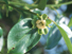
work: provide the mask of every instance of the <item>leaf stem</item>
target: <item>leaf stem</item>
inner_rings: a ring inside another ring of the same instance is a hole
[[[52,6],[50,7],[55,10],[59,17],[59,14],[57,10]]]
[[[52,21],[55,25],[57,25],[55,21],[54,21],[48,17],[48,19]]]

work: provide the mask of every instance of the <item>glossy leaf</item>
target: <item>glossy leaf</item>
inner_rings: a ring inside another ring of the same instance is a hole
[[[67,46],[70,52],[72,53],[72,47],[71,42],[68,36],[69,33],[71,33],[70,29],[65,25],[63,24],[57,24],[55,23],[59,30],[61,34],[64,39]]]
[[[17,23],[10,31],[8,35],[8,44],[7,42],[8,46],[8,51],[9,49],[8,53],[13,54],[23,54],[30,50],[31,49],[38,43],[41,36],[38,34],[37,29],[32,29],[31,20],[33,19],[28,18],[26,19],[24,19]]]
[[[3,31],[1,27],[0,28],[0,52],[2,50],[3,44]]]
[[[72,25],[72,16],[71,18],[68,25],[70,28]]]
[[[1,36],[0,39],[0,53],[2,51],[3,45],[3,36]]]
[[[38,7],[40,10],[44,10],[45,6],[46,6],[47,0],[40,0],[40,3],[39,1]]]
[[[46,49],[51,49],[55,47],[58,43],[62,36],[61,35],[57,27],[56,26],[52,26],[54,27],[50,29],[48,36],[47,44]]]

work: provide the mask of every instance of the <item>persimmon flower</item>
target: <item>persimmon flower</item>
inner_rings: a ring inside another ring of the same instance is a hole
[[[48,32],[48,28],[47,28],[51,22],[48,18],[49,17],[45,14],[42,15],[38,18],[34,18],[31,23],[32,23],[33,27],[31,28],[38,28],[38,34],[43,35],[41,34],[45,34],[45,36]]]
[[[46,28],[46,21],[44,20],[37,20],[36,22],[36,26],[38,29],[42,29]]]

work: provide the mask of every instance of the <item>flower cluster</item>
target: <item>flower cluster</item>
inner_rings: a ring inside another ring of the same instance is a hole
[[[45,14],[42,15],[38,18],[33,19],[32,22],[33,28],[38,28],[38,34],[42,35],[42,34],[46,35],[48,32],[48,28],[47,28],[51,22],[48,18],[49,17]]]

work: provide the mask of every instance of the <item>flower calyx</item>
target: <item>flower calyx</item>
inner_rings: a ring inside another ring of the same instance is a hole
[[[45,14],[42,15],[38,18],[33,19],[32,22],[33,28],[38,28],[38,34],[42,35],[42,34],[46,35],[48,32],[48,27],[51,22],[51,20],[49,20],[47,15]]]

